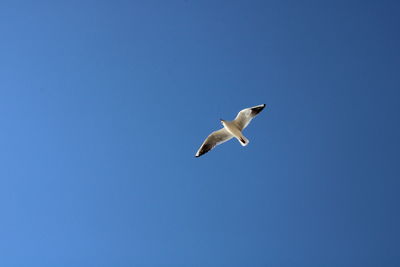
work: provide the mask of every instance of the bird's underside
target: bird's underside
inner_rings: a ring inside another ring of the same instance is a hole
[[[252,107],[241,110],[233,121],[227,121],[221,120],[224,127],[221,129],[213,132],[208,136],[199,149],[196,154],[197,158],[213,149],[216,146],[230,140],[235,137],[239,141],[242,146],[246,146],[249,142],[247,138],[243,136],[242,131],[244,129],[247,127],[251,120],[265,108],[265,104]]]

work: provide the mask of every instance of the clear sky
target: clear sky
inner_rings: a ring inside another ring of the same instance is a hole
[[[398,1],[42,1],[3,1],[0,7],[0,266],[282,266],[400,266],[399,162],[400,8]],[[234,139],[199,158],[193,157],[206,136],[221,126],[219,119],[232,120],[240,109],[264,103],[268,106],[244,132],[251,143],[245,148]]]

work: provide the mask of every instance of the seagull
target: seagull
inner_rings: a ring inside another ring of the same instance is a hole
[[[250,141],[242,134],[242,130],[244,130],[255,116],[261,112],[265,108],[266,104],[256,106],[252,107],[241,110],[233,121],[228,121],[221,119],[220,120],[224,127],[221,129],[213,132],[208,136],[199,149],[194,157],[199,157],[204,154],[211,150],[216,146],[230,140],[234,137],[237,139],[242,146],[246,146]]]

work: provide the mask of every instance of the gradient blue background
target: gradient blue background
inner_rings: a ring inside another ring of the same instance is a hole
[[[186,1],[0,1],[0,266],[321,266],[400,266],[399,168],[400,4],[394,1]],[[251,142],[244,149],[235,139],[197,159],[193,156],[204,139],[211,131],[221,127],[219,119],[233,119],[241,108],[266,103],[267,107],[244,132]]]

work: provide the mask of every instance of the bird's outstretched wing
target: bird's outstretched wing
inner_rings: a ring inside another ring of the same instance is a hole
[[[234,137],[224,128],[223,127],[222,129],[212,132],[206,139],[201,146],[197,152],[195,156],[199,157],[204,154],[211,150],[216,146],[225,142],[229,140]]]
[[[247,127],[251,120],[264,109],[266,105],[265,104],[261,104],[263,105],[260,105],[244,109],[239,112],[234,120],[239,130],[242,130]]]

